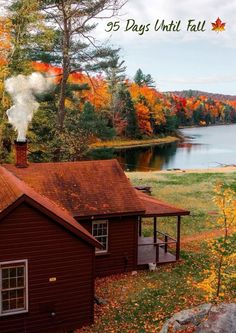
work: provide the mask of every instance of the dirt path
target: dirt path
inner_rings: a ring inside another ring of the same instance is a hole
[[[200,249],[200,243],[205,240],[209,240],[218,237],[223,236],[223,230],[216,229],[211,231],[201,233],[199,234],[183,237],[181,242],[181,246],[183,249],[187,249],[197,251],[201,250]]]

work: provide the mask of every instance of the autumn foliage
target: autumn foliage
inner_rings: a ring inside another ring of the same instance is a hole
[[[179,126],[194,125],[204,126],[213,124],[224,123],[231,123],[236,122],[236,101],[224,101],[211,99],[205,96],[189,97],[183,97],[168,93],[161,93],[152,87],[142,86],[130,81],[126,81],[126,85],[130,93],[136,111],[139,134],[143,136],[148,136],[157,135],[161,132],[166,132],[162,128],[168,127],[167,132],[175,131]],[[74,93],[79,101],[78,107],[82,107],[87,100],[95,107],[96,112],[104,114],[109,118],[109,113],[111,110],[112,97],[110,92],[108,83],[105,78],[101,75],[91,77],[83,73],[78,72],[70,73],[69,82],[73,84],[87,84],[89,88]],[[62,70],[58,67],[36,61],[33,65],[34,70],[42,72],[55,77],[55,83],[59,83],[61,78]],[[123,103],[118,101],[117,104],[117,111],[113,116],[112,122],[118,136],[125,135],[125,127],[127,124],[127,119],[119,113],[119,103]],[[170,118],[176,119],[170,126],[166,126]]]
[[[227,188],[221,183],[216,185],[214,201],[219,210],[219,214],[217,219],[215,222],[216,226],[221,229],[223,233],[223,237],[209,240],[207,243],[209,252],[211,259],[210,267],[204,271],[205,278],[196,286],[205,292],[207,299],[215,299],[224,298],[236,277],[236,241],[235,237],[236,233],[236,199],[235,192],[229,188]]]

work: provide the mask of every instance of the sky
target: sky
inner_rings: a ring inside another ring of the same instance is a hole
[[[150,73],[155,80],[159,91],[167,91],[193,89],[216,93],[236,95],[236,0],[164,0],[128,0],[120,12],[118,17],[100,20],[97,27],[96,36],[98,40],[108,40],[112,45],[122,47],[121,54],[126,63],[128,76],[132,78],[139,67],[146,74]],[[154,30],[157,19],[160,24],[164,19],[166,24],[180,21],[179,32],[173,31]],[[196,20],[191,23],[196,24],[205,20],[204,32],[200,31],[194,32],[187,31],[188,20]],[[218,17],[225,23],[225,31],[218,33],[212,30],[211,22],[215,22]],[[149,30],[143,33],[131,30],[133,21],[138,27],[149,24]],[[120,27],[118,31],[106,32],[111,27],[108,23],[117,21]]]

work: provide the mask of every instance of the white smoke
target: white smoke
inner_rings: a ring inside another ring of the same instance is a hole
[[[51,80],[48,79],[41,74],[35,72],[28,76],[22,75],[15,76],[10,78],[5,81],[5,85],[6,91],[11,95],[14,104],[11,108],[7,110],[7,114],[9,122],[11,123],[18,134],[17,141],[25,141],[29,123],[30,123],[33,117],[34,113],[38,110],[39,106],[35,98],[35,95],[45,92],[50,88],[51,84]]]

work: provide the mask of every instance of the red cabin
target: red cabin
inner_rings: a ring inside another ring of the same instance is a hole
[[[93,318],[94,276],[102,276],[147,268],[149,263],[161,264],[179,260],[180,242],[180,217],[190,213],[169,205],[134,189],[116,160],[102,161],[27,164],[26,157],[20,144],[20,153],[17,157],[17,166],[7,164],[0,168],[0,180],[2,185],[0,189],[0,332],[8,333],[67,332],[92,322]],[[161,233],[158,229],[157,219],[162,216],[177,216],[177,232],[175,238]],[[153,238],[142,237],[142,219],[153,217]],[[168,252],[171,246],[172,253]]]

